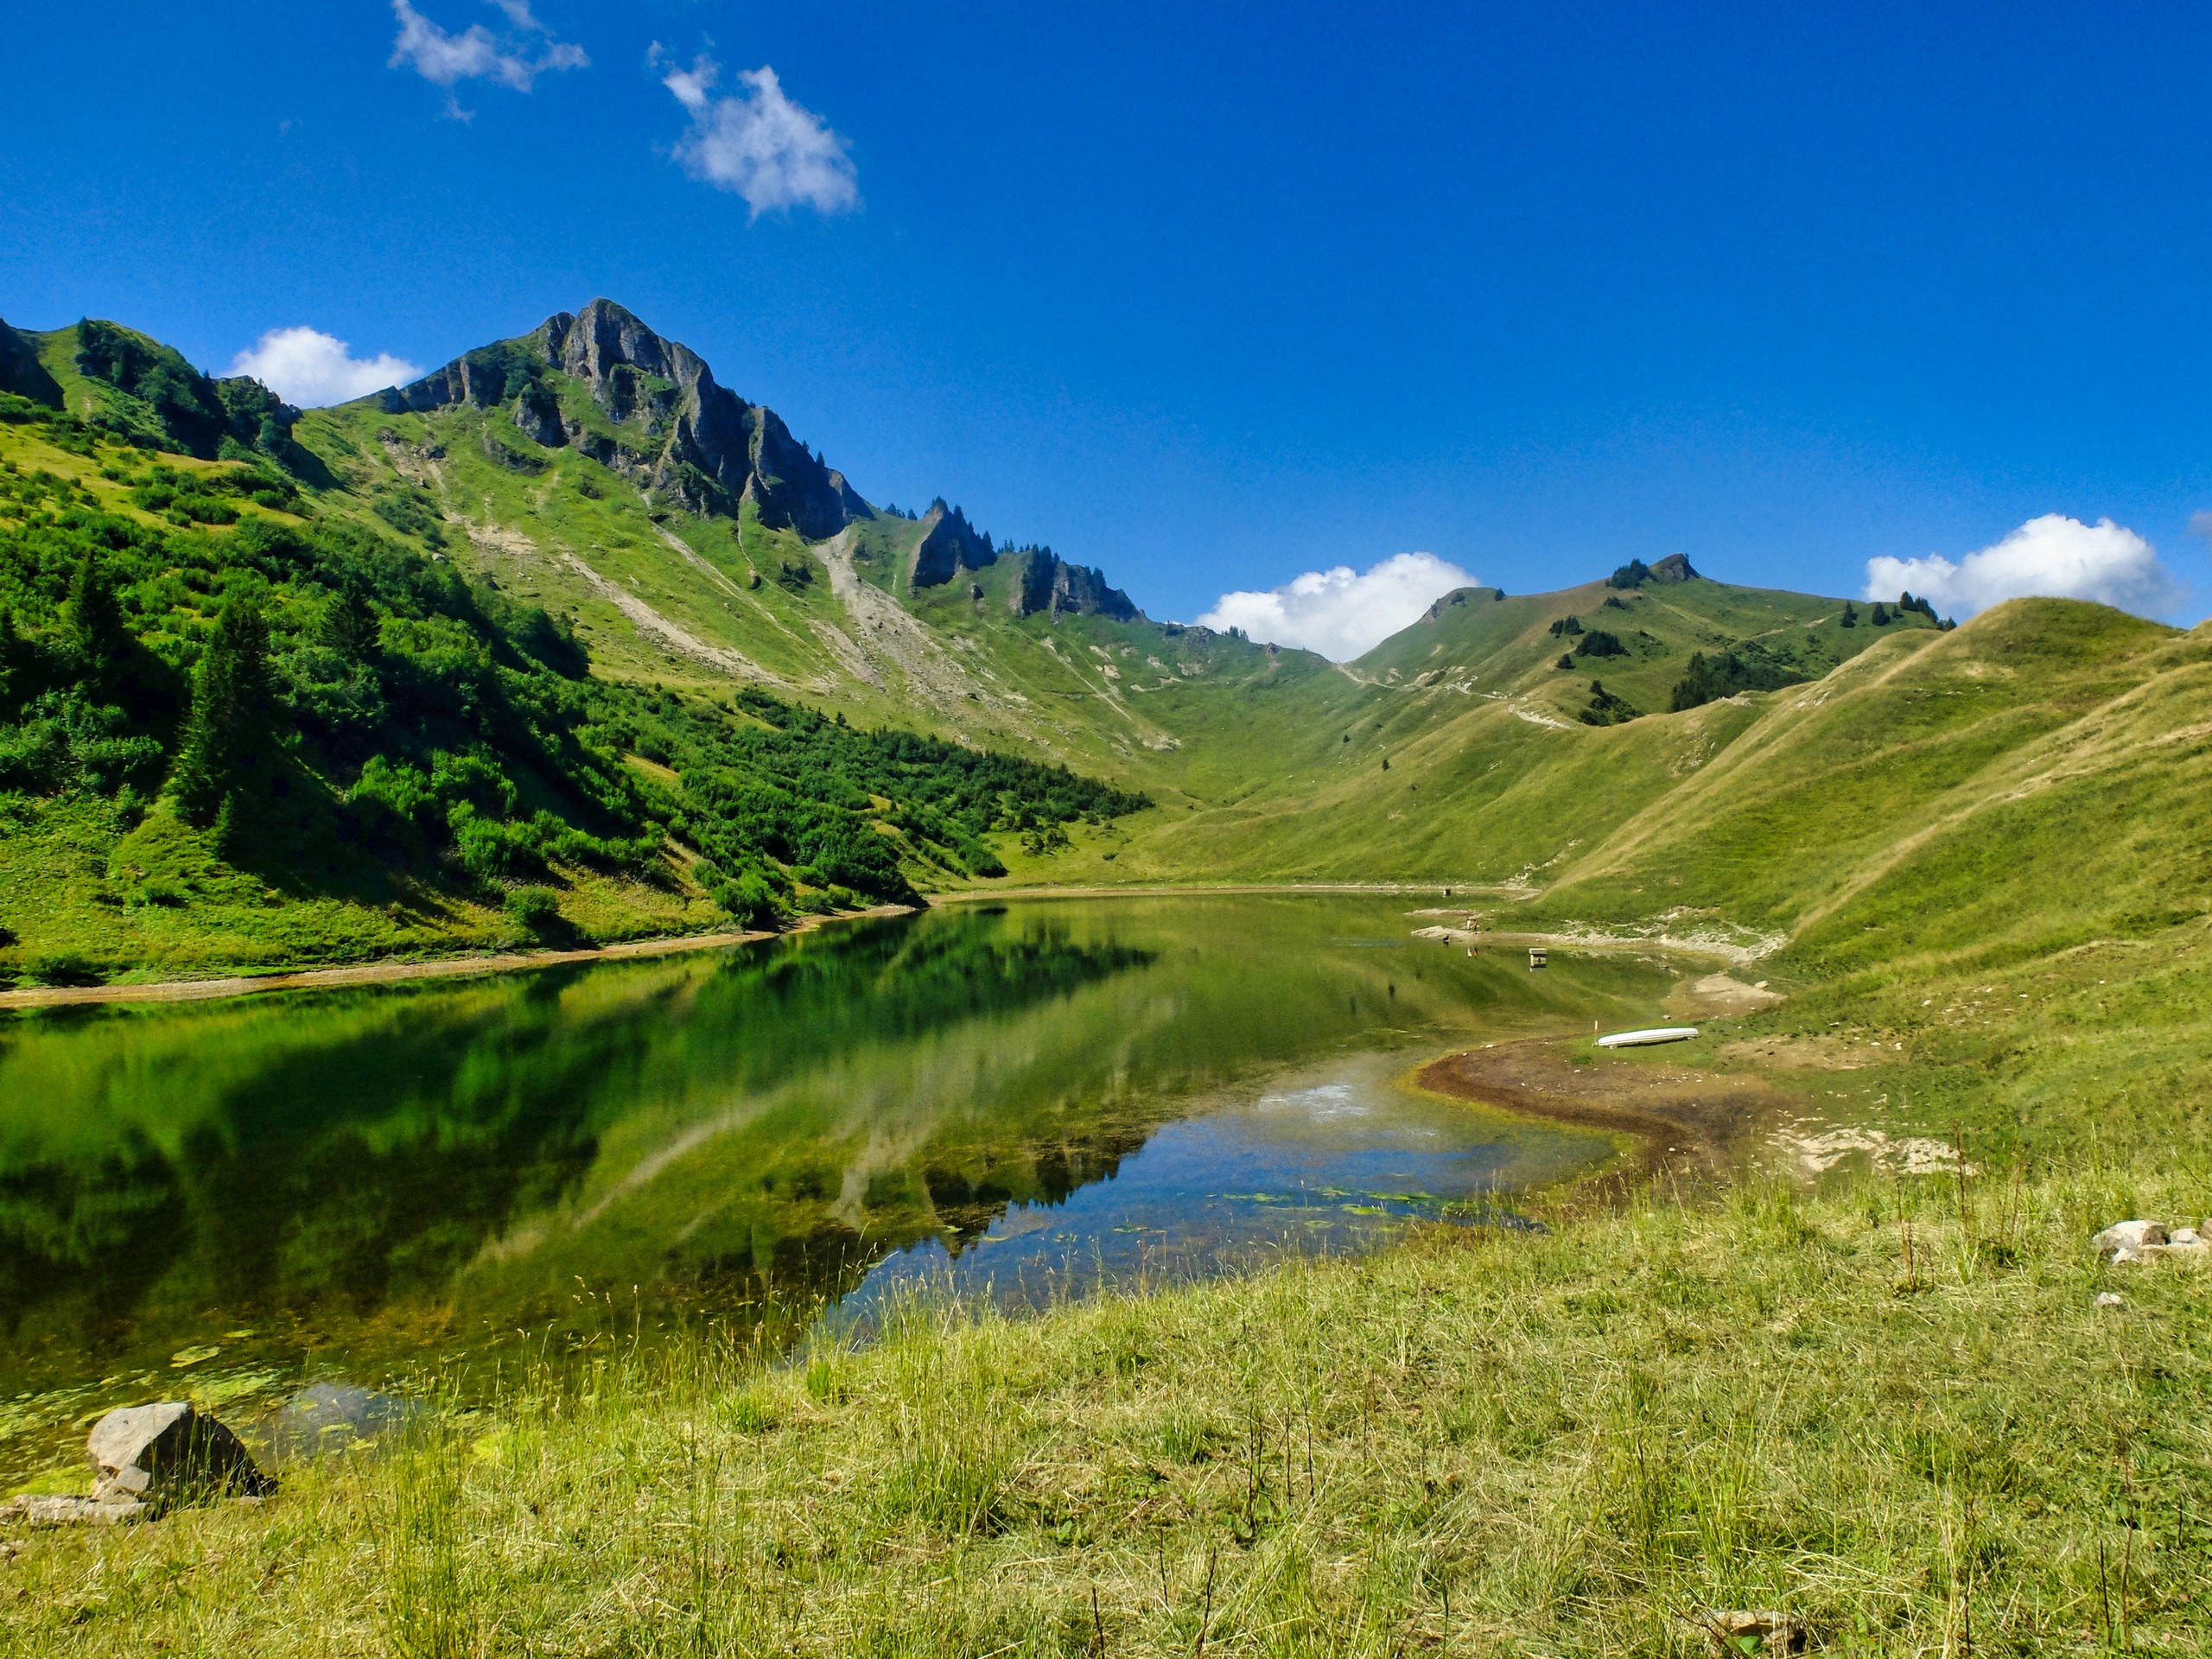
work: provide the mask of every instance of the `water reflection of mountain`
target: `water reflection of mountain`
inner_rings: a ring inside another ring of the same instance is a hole
[[[751,1322],[765,1305],[841,1295],[889,1254],[925,1244],[906,1260],[1007,1261],[1006,1243],[969,1253],[1015,1205],[1103,1215],[1109,1179],[1162,1125],[1317,1057],[1522,1029],[1565,1029],[1648,1010],[1664,973],[1628,959],[1561,959],[1539,976],[1506,959],[1411,948],[1401,899],[1224,897],[1018,905],[1001,915],[951,910],[707,957],[612,963],[476,982],[20,1019],[0,1026],[0,1396],[34,1391],[0,1415],[0,1466],[41,1452],[6,1426],[33,1423],[58,1448],[72,1417],[120,1396],[289,1384],[303,1357],[372,1382],[390,1365],[530,1340],[532,1352],[700,1319]],[[1449,1113],[1430,1127],[1442,1146],[1484,1135]]]
[[[506,1320],[526,1313],[509,1263],[529,1255],[533,1226],[572,1207],[613,1142],[738,1099],[784,1095],[813,1070],[1053,1000],[1148,960],[1146,951],[976,918],[948,928],[876,927],[702,959],[549,972],[464,988],[297,998],[202,1010],[126,1011],[18,1023],[0,1045],[0,1313],[8,1354],[0,1387],[156,1354],[202,1334],[200,1315],[220,1308],[225,1324],[342,1340],[365,1322],[442,1323],[464,1312]],[[678,1268],[681,1295],[735,1306],[775,1286],[834,1290],[897,1237],[1090,1178],[1113,1158],[1077,1139],[978,1159],[971,1150],[875,1175],[858,1216],[829,1215],[842,1192],[842,1135],[799,1091],[760,1121],[726,1177],[752,1190],[728,1194],[705,1254],[664,1237],[658,1282]],[[552,1312],[543,1275],[531,1274],[529,1311]],[[472,1277],[493,1281],[496,1310],[469,1292]]]

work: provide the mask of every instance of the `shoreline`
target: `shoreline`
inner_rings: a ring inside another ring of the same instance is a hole
[[[929,908],[995,901],[1090,899],[1332,894],[1386,897],[1436,893],[1448,898],[1465,893],[1470,901],[1407,912],[1408,916],[1461,914],[1474,907],[1472,895],[1509,899],[1532,896],[1526,889],[1428,883],[1247,883],[1212,885],[1134,885],[1124,887],[1033,887],[994,890],[965,888],[924,896]],[[1477,938],[1480,944],[1543,945],[1592,950],[1647,949],[1708,958],[1745,968],[1766,957],[1788,942],[1779,937],[1764,940],[1755,948],[1728,942],[1665,934],[1611,934],[1587,931],[1549,931],[1503,929],[1483,931]]]
[[[288,969],[200,979],[81,987],[39,987],[0,991],[0,1012],[118,1003],[163,1003],[219,1000],[276,991],[326,988],[510,973],[575,963],[641,958],[711,950],[802,935],[830,924],[882,918],[915,913],[912,906],[885,906],[834,916],[807,916],[784,931],[745,931],[664,937],[568,950],[486,952],[474,956],[425,959],[387,959],[332,968]]]
[[[486,951],[467,957],[382,959],[334,967],[285,969],[190,979],[77,987],[39,986],[0,990],[0,1013],[95,1005],[208,1001],[285,990],[327,988],[523,971],[580,963],[628,959],[721,948],[804,934],[829,924],[884,918],[916,913],[916,906],[892,905],[833,916],[807,916],[779,933],[757,930],[671,936],[566,950]],[[1452,887],[1426,883],[1245,883],[1197,886],[1154,885],[1097,887],[1026,887],[996,890],[970,888],[923,895],[925,910],[996,901],[1287,894],[1402,896],[1484,892],[1494,896],[1505,890]],[[1757,956],[1729,945],[1670,938],[1501,931],[1482,934],[1484,943],[1507,945],[1541,944],[1592,950],[1658,949],[1676,954],[1701,955],[1741,965]]]
[[[1447,897],[1459,893],[1514,896],[1526,896],[1521,888],[1432,882],[1241,883],[1208,884],[1141,883],[1122,886],[1029,887],[999,888],[964,887],[925,896],[930,907],[1014,899],[1214,896],[1241,896],[1277,894],[1367,894],[1383,896],[1434,893]]]

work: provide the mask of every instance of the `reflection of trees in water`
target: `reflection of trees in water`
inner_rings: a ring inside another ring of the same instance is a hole
[[[1057,997],[1149,960],[1144,951],[1072,942],[1063,929],[1014,930],[981,915],[810,937],[705,962],[550,970],[486,988],[387,991],[274,1002],[244,1014],[178,1009],[55,1023],[12,1040],[0,1077],[29,1043],[74,1045],[41,1076],[67,1077],[85,1096],[41,1109],[94,1113],[118,1091],[158,1087],[179,1133],[166,1146],[128,1126],[97,1153],[30,1158],[0,1170],[0,1323],[13,1357],[8,1386],[116,1362],[137,1347],[164,1348],[206,1315],[245,1325],[306,1319],[327,1331],[372,1319],[402,1298],[435,1306],[458,1274],[492,1243],[577,1192],[608,1130],[640,1106],[772,1085],[832,1058]],[[686,1296],[728,1310],[766,1294],[837,1294],[882,1253],[939,1226],[924,1175],[868,1205],[864,1231],[830,1217],[838,1162],[786,1113],[751,1194],[715,1230],[721,1248],[677,1263]],[[947,1205],[964,1217],[1051,1191],[1099,1159],[1080,1146],[1048,1148],[1037,1177],[1019,1149],[956,1158],[944,1171],[970,1194]]]
[[[1073,1141],[1045,1146],[981,1149],[980,1169],[939,1162],[925,1163],[920,1173],[934,1215],[944,1231],[947,1248],[956,1257],[979,1238],[1016,1203],[1058,1206],[1080,1187],[1115,1176],[1122,1158],[1141,1148],[1151,1127],[1101,1124],[1095,1133]]]
[[[851,1291],[884,1257],[935,1237],[957,1258],[1016,1205],[1058,1205],[1084,1185],[1114,1176],[1122,1159],[1143,1147],[1151,1126],[1099,1123],[1089,1133],[1043,1143],[1021,1140],[1018,1125],[1006,1141],[961,1148],[936,1147],[870,1183],[861,1229],[820,1215],[835,1193],[818,1184],[793,1196],[817,1202],[816,1218],[803,1230],[779,1231],[766,1215],[745,1243],[671,1264],[670,1279],[645,1305],[647,1314],[748,1322],[766,1305],[791,1308],[832,1301]],[[626,1330],[633,1306],[619,1301],[594,1305],[587,1301],[545,1310],[576,1338],[601,1329]]]

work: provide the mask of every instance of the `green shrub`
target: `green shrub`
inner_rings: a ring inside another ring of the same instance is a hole
[[[783,903],[770,884],[758,873],[747,872],[733,881],[722,882],[714,888],[715,901],[733,919],[747,929],[772,929],[779,926],[788,914]]]
[[[1684,678],[1673,688],[1670,709],[1677,713],[1748,690],[1770,690],[1808,681],[1812,677],[1791,665],[1745,649],[1707,655],[1700,652],[1693,654]]]
[[[508,892],[503,907],[509,922],[534,936],[545,937],[563,930],[564,924],[559,910],[558,896],[552,889],[541,886],[528,886]]]
[[[1063,824],[1052,823],[1027,831],[1022,835],[1021,842],[1024,852],[1030,856],[1049,856],[1070,849],[1072,844]]]
[[[33,954],[24,963],[23,971],[28,977],[41,984],[54,987],[96,986],[105,982],[105,970],[83,956],[69,951],[44,951]]]
[[[1599,681],[1593,679],[1591,683],[1591,701],[1578,716],[1584,723],[1594,726],[1624,724],[1639,717],[1640,711],[1618,696],[1607,690]]]

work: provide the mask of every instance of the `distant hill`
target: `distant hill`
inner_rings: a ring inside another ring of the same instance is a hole
[[[301,414],[250,377],[219,378],[204,374],[171,347],[112,322],[86,319],[72,327],[41,334],[25,334],[0,322],[0,390],[76,418],[118,437],[204,460],[269,460],[320,487],[333,481],[316,460],[292,442],[292,430]]]
[[[1948,858],[1942,888],[2019,928],[2107,854],[2072,855],[2006,820],[2008,790],[2116,791],[2161,824],[2178,810],[2199,639],[2075,603],[2005,607],[1953,632],[1909,595],[1878,605],[1727,584],[1674,554],[1545,595],[1463,588],[1353,664],[1148,617],[1103,574],[1038,545],[1009,545],[943,499],[917,515],[877,505],[777,416],[622,308],[601,299],[372,397],[302,415],[251,383],[210,379],[145,337],[105,324],[0,338],[9,504],[0,504],[17,652],[0,751],[81,758],[16,772],[16,843],[85,849],[0,882],[18,971],[60,938],[104,973],[132,960],[213,963],[435,947],[515,928],[503,894],[550,884],[567,924],[601,935],[706,925],[729,914],[982,880],[1106,884],[1156,880],[1408,881],[1465,888],[1501,914],[1703,933],[1757,949],[1796,938],[1848,957],[1857,917]],[[117,741],[175,749],[222,601],[257,586],[266,598],[283,754],[330,816],[308,839],[226,853],[180,818],[169,876],[132,863],[167,773],[153,759],[105,771],[86,719],[37,700],[74,685],[75,574],[88,538],[114,562],[135,668],[103,690]],[[2067,914],[2168,917],[2189,908],[2189,880],[2120,859]],[[374,647],[351,664],[313,654],[356,601],[374,619]],[[2142,733],[2143,749],[2078,741],[2055,782],[2032,770],[2084,721]],[[1990,836],[2011,837],[2014,855],[1970,878],[1960,872]],[[414,789],[429,798],[412,840],[391,825]],[[382,813],[384,839],[343,841],[347,817]],[[563,857],[561,837],[652,851]],[[423,782],[393,785],[375,769],[385,752]],[[469,753],[503,781],[468,783]]]

